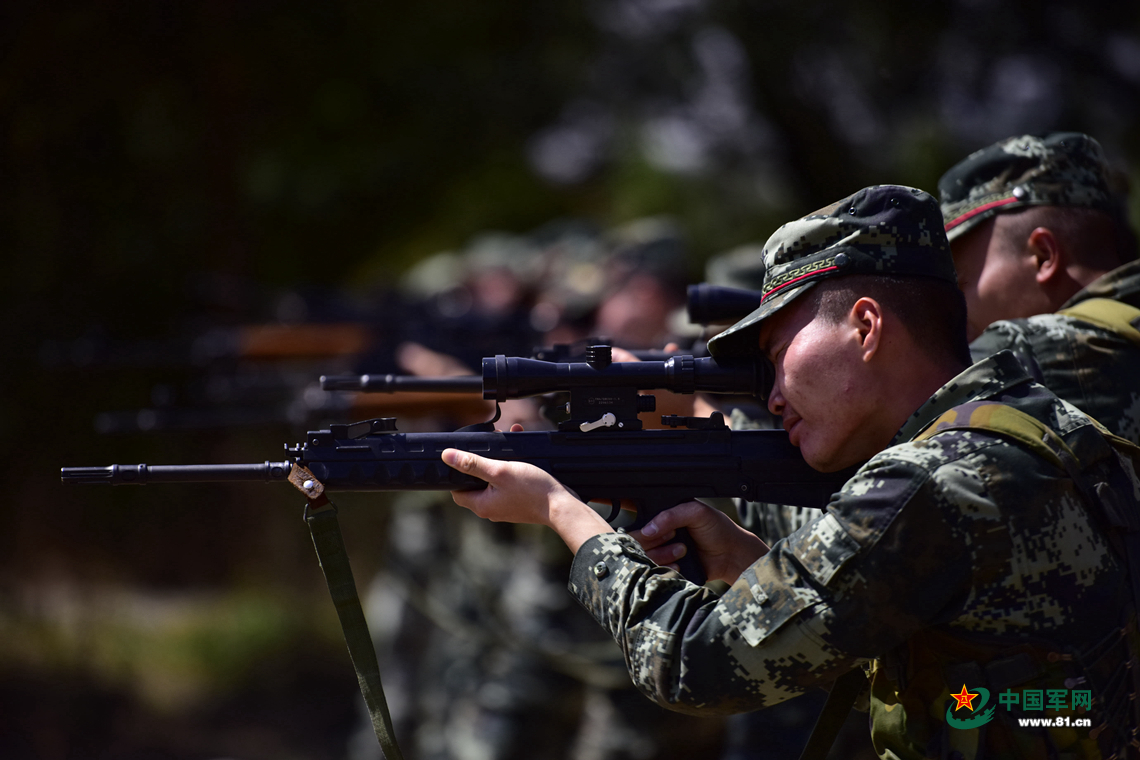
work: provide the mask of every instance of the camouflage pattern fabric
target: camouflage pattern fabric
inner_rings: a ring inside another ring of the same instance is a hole
[[[1100,145],[1095,139],[1080,133],[1053,133],[1045,136],[1027,135],[1012,137],[975,152],[949,170],[938,182],[947,236],[952,241],[996,214],[1035,205],[1064,206],[1090,208],[1116,215],[1122,210],[1110,187],[1110,170]]]
[[[717,757],[724,742],[723,719],[680,716],[646,700],[630,683],[619,648],[564,589],[571,558],[563,543],[543,528],[488,522],[456,507],[445,493],[409,492],[400,494],[393,515],[393,565],[372,583],[366,604],[380,656],[385,687],[401,747],[409,760],[681,760],[692,757]],[[381,760],[378,744],[363,726],[350,751],[351,760]]]
[[[870,673],[872,738],[882,758],[1100,758],[1103,754],[1088,729],[1019,727],[1011,707],[981,728],[953,729],[944,716],[963,682],[996,690],[1027,685],[1085,684],[1095,693],[1094,727],[1109,717],[1112,729],[1097,728],[1100,743],[1118,748],[1136,721],[1128,707],[1133,686],[1123,674],[1129,657],[1121,611],[1131,608],[1127,571],[1067,474],[1020,443],[985,431],[949,429],[917,442],[916,437],[944,413],[969,402],[990,401],[1009,405],[1046,425],[1067,442],[1103,440],[1090,418],[1033,382],[1010,353],[1000,353],[969,368],[933,395],[904,425],[890,447],[871,459],[834,497],[823,515],[774,546],[719,597],[652,563],[629,536],[608,534],[593,538],[581,547],[572,566],[570,589],[622,646],[631,676],[642,691],[661,704],[688,713],[734,713],[776,704],[862,664]],[[1132,490],[1115,494],[1135,510],[1140,500],[1140,480],[1117,458],[1108,455],[1087,466],[1095,477],[1122,477]]]
[[[971,354],[977,360],[1006,349],[1012,351],[1033,378],[1067,401],[1098,420],[1117,435],[1140,444],[1140,346],[1114,331],[1071,316],[1046,314],[1027,318],[995,322],[971,344]],[[1134,261],[1104,275],[1076,294],[1062,306],[1063,310],[1095,298],[1106,298],[1140,308],[1140,261]]]

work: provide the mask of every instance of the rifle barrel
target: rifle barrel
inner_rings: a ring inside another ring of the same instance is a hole
[[[61,479],[63,483],[120,485],[129,484],[200,482],[262,482],[286,480],[292,466],[289,461],[275,462],[266,462],[255,464],[178,465],[112,465],[104,467],[61,467]]]
[[[417,392],[461,393],[481,394],[483,387],[483,379],[477,376],[439,377],[427,377],[387,374],[366,374],[362,375],[320,376],[321,389],[328,391],[356,391],[378,393]]]

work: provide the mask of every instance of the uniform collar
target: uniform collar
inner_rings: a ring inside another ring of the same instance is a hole
[[[1062,305],[1061,309],[1069,308],[1083,301],[1094,298],[1109,298],[1140,306],[1140,260],[1135,260],[1102,275],[1074,295]]]
[[[969,367],[935,392],[906,422],[891,442],[891,446],[910,441],[945,412],[964,403],[994,397],[1017,385],[1032,380],[1013,354],[1007,350],[1003,350]]]

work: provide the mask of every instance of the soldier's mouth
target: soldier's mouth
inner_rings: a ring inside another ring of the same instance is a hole
[[[796,414],[785,411],[782,420],[783,427],[788,434],[790,442],[795,446],[799,446],[797,430],[803,419]]]

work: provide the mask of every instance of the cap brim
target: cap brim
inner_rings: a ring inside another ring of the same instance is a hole
[[[951,242],[961,237],[971,230],[1000,213],[1020,210],[1029,205],[1037,205],[1027,200],[1023,200],[1014,196],[1002,196],[997,199],[983,204],[959,217],[958,221],[946,229],[947,240]]]
[[[784,291],[764,301],[761,306],[744,318],[710,339],[707,345],[710,355],[718,359],[753,355],[759,352],[759,335],[763,321],[797,298],[811,289],[819,281],[809,281],[801,285]]]
[[[970,218],[951,228],[946,231],[948,241],[951,242],[965,235],[966,233],[975,228],[988,219],[993,218],[997,213],[991,210],[990,212]]]

